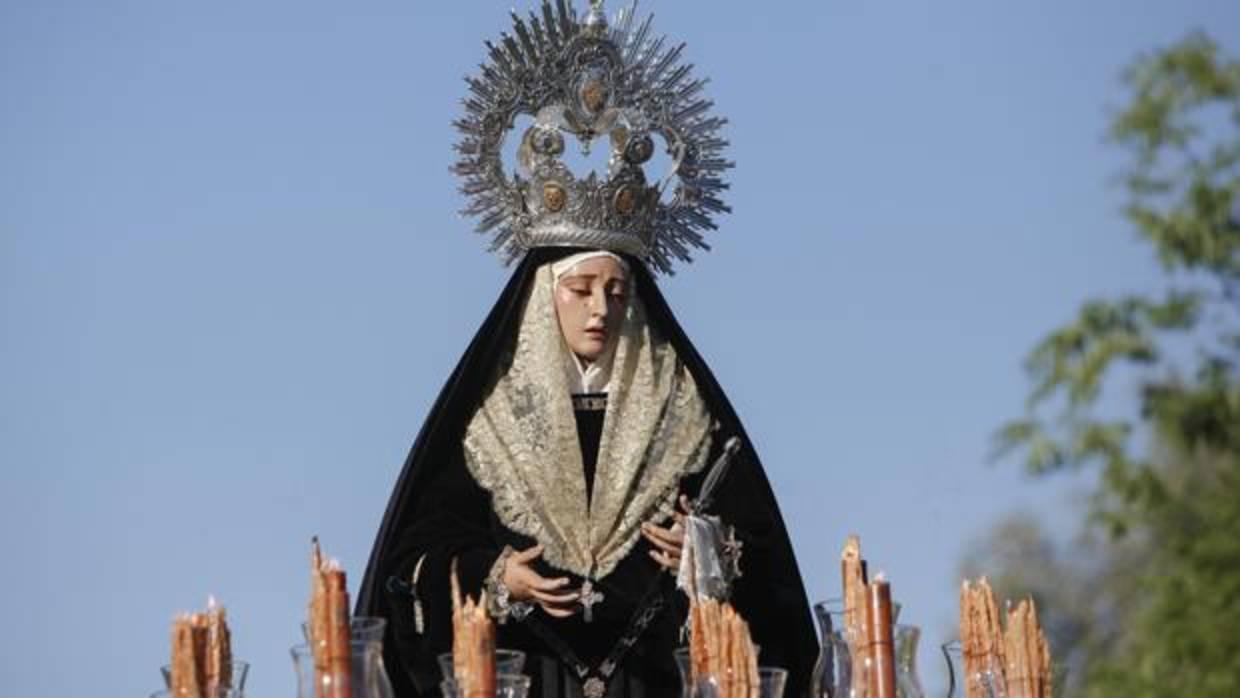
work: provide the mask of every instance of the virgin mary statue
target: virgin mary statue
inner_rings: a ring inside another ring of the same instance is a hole
[[[488,610],[498,623],[498,647],[523,651],[536,698],[673,697],[681,693],[674,652],[680,645],[688,604],[676,581],[685,542],[685,516],[727,443],[741,445],[712,497],[709,513],[728,533],[719,553],[730,569],[725,595],[748,621],[763,664],[789,670],[788,696],[804,694],[817,650],[809,609],[791,545],[762,466],[724,392],[676,320],[654,280],[702,243],[715,214],[725,212],[721,126],[681,58],[682,49],[650,36],[650,19],[635,23],[632,7],[608,21],[597,1],[580,17],[561,0],[514,22],[470,84],[456,168],[481,231],[494,233],[494,247],[518,263],[509,281],[437,398],[399,475],[372,552],[358,601],[357,614],[387,617],[386,661],[399,697],[438,695],[438,655],[451,649],[450,580],[455,573],[464,592],[488,598]],[[576,178],[560,160],[567,136],[587,146],[601,138],[612,148],[607,175]],[[520,113],[534,118],[521,137],[516,174],[504,175],[501,146]],[[657,137],[673,161],[668,178],[648,185],[642,167],[652,157]]]

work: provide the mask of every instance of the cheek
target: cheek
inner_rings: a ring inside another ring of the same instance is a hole
[[[569,290],[561,288],[557,288],[555,292],[554,297],[557,312],[563,315],[569,314],[573,305],[574,294]]]
[[[557,315],[562,329],[566,335],[579,330],[583,324],[582,317],[582,306],[571,292],[557,292],[556,297],[556,305]]]
[[[625,299],[614,299],[609,299],[606,322],[609,327],[618,327],[623,321],[628,305]]]

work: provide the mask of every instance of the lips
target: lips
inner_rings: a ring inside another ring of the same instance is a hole
[[[586,329],[585,332],[586,336],[591,337],[589,338],[597,339],[601,341],[606,339],[607,333],[605,329]]]

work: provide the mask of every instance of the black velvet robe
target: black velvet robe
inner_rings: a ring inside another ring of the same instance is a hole
[[[579,250],[543,247],[527,254],[440,394],[413,447],[395,487],[362,583],[356,614],[389,618],[385,657],[398,697],[438,696],[437,654],[451,650],[449,568],[455,557],[463,589],[475,596],[503,546],[525,549],[535,541],[502,525],[491,508],[490,495],[474,481],[465,466],[461,439],[502,354],[514,342],[522,303],[538,266]],[[742,575],[734,589],[732,602],[749,622],[763,664],[785,667],[790,673],[787,697],[804,694],[818,649],[808,604],[786,531],[760,463],[720,386],[684,334],[643,264],[630,258],[636,288],[650,319],[673,345],[692,374],[720,429],[714,440],[716,450],[733,434],[745,442],[711,509],[736,528],[743,545]],[[673,658],[686,612],[685,596],[674,588],[674,579],[651,559],[649,545],[643,538],[610,574],[595,584],[606,598],[595,607],[593,623],[586,624],[580,613],[568,619],[552,619],[537,609],[526,622],[510,622],[500,628],[498,646],[525,651],[536,698],[577,698],[582,690],[562,658],[566,648],[592,668],[605,659],[630,626],[634,612],[661,596],[662,608],[621,661],[620,668],[609,683],[608,696],[667,697],[679,695],[679,681]],[[602,414],[578,414],[578,427],[587,474],[592,474]],[[414,627],[414,598],[406,587],[420,562],[415,591],[424,612],[423,632]],[[681,490],[693,497],[703,474],[684,479]],[[549,577],[565,575],[544,565],[539,571]],[[544,639],[549,633],[558,640],[551,645]]]

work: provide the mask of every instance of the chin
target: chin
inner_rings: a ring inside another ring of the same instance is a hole
[[[605,348],[605,344],[600,342],[587,341],[576,353],[582,359],[586,361],[592,362],[598,359],[603,353]]]

